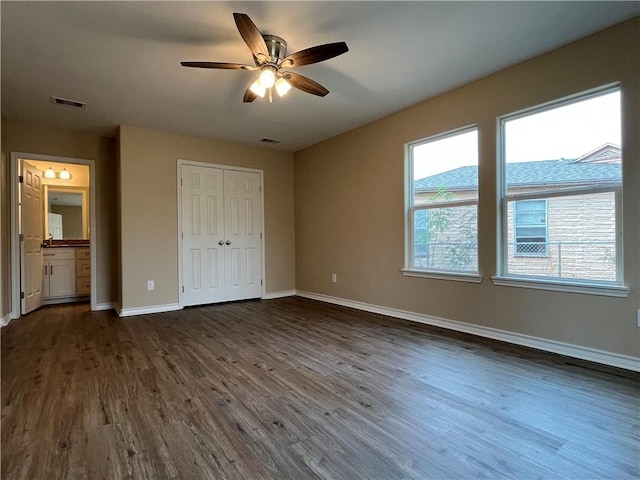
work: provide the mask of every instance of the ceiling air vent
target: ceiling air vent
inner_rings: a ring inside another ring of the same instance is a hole
[[[261,143],[265,143],[274,144],[280,143],[280,141],[278,140],[266,138],[264,138],[260,140]]]
[[[52,96],[51,99],[52,103],[59,105],[69,106],[71,107],[80,108],[82,109],[86,107],[86,103],[67,99],[63,99],[63,98]]]

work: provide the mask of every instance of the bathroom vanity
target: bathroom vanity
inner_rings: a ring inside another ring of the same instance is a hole
[[[88,300],[90,293],[90,281],[91,275],[89,242],[61,243],[65,241],[51,241],[43,243],[43,304],[53,304]]]

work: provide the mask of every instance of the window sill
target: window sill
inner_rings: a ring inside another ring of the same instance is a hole
[[[470,273],[440,272],[409,269],[400,269],[403,276],[415,277],[435,279],[456,281],[474,283],[481,283],[483,279],[481,275]]]
[[[584,294],[626,298],[629,294],[629,288],[621,285],[595,284],[584,282],[575,282],[546,279],[536,279],[528,277],[504,276],[492,276],[492,280],[495,285],[500,286],[526,288],[546,290],[562,292]]]

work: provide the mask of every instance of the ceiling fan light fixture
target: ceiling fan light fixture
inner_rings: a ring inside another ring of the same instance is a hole
[[[261,83],[259,79],[255,81],[254,81],[250,88],[251,91],[255,94],[260,97],[264,97],[266,90],[266,89]]]
[[[275,83],[275,87],[277,92],[280,97],[282,97],[287,94],[290,89],[291,89],[291,85],[283,78],[279,78]]]
[[[233,16],[238,32],[253,55],[254,65],[223,62],[195,61],[180,62],[181,66],[212,69],[260,71],[257,79],[245,91],[243,97],[243,103],[251,103],[258,97],[264,97],[267,92],[269,101],[272,101],[274,86],[277,94],[282,98],[292,87],[307,93],[321,97],[325,96],[330,92],[317,82],[299,74],[281,70],[322,62],[343,54],[349,51],[345,42],[336,42],[313,46],[287,56],[287,44],[282,38],[261,33],[247,14],[235,12]]]
[[[262,71],[259,77],[259,81],[261,85],[265,88],[269,88],[273,87],[276,81],[276,73],[277,69],[270,64],[262,69]]]

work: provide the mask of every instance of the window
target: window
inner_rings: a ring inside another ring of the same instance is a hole
[[[547,254],[547,200],[523,200],[514,202],[515,209],[514,218],[515,242],[515,254],[522,256],[543,256]]]
[[[460,276],[478,274],[477,248],[478,159],[477,129],[473,126],[409,144],[407,150],[407,245],[405,274],[417,274],[429,272],[438,275],[454,274]]]
[[[501,168],[502,194],[500,278],[522,280],[529,283],[542,282],[590,287],[622,287],[621,222],[622,174],[620,92],[618,88],[610,88],[501,118]]]

